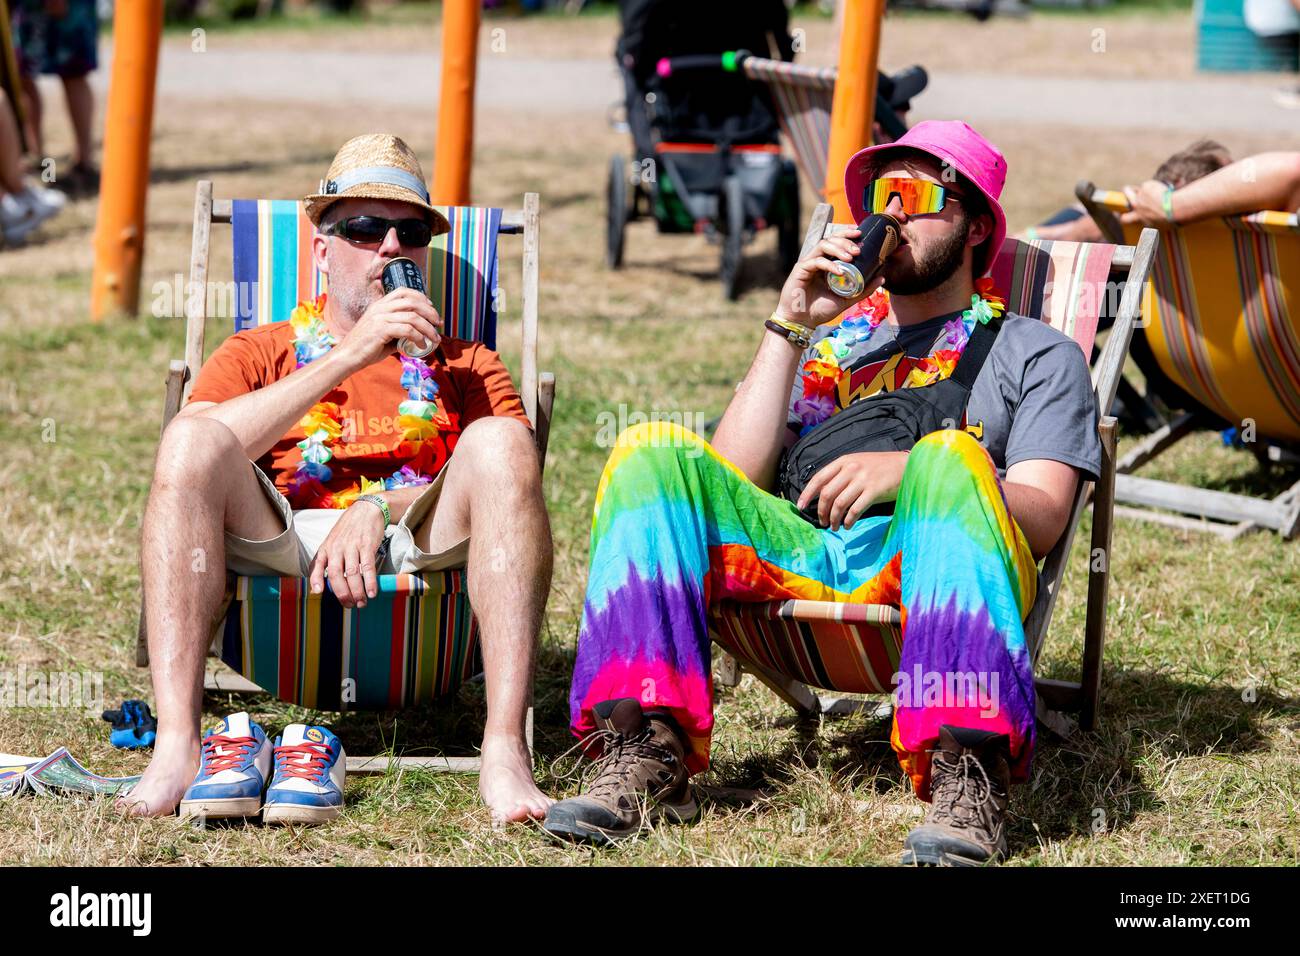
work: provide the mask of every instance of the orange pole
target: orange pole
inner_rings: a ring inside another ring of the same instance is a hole
[[[91,318],[97,322],[114,312],[136,315],[145,237],[145,216],[154,94],[163,14],[163,0],[117,0],[114,13],[113,60],[106,114],[99,212],[95,238],[95,259],[91,295]]]
[[[844,171],[848,161],[854,153],[871,142],[877,82],[877,66],[880,44],[881,23],[886,0],[841,0],[842,26],[837,76],[833,101],[826,181],[826,200],[834,205],[834,221],[842,223],[852,222],[852,217],[844,191]]]
[[[442,63],[440,97],[432,192],[432,201],[437,204],[464,205],[469,204],[473,142],[474,104],[478,38],[481,15],[481,0],[444,0],[442,28]]]

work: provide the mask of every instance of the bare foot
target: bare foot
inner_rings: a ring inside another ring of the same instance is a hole
[[[157,739],[153,756],[140,781],[125,795],[117,799],[116,806],[120,812],[135,816],[164,816],[174,812],[185,792],[194,779],[199,767],[199,740],[185,741],[172,736],[173,743],[164,743],[165,737],[160,733]]]
[[[491,812],[494,824],[544,818],[549,807],[554,801],[542,793],[534,782],[530,757],[523,740],[515,736],[485,736],[482,745],[479,784],[480,797]]]

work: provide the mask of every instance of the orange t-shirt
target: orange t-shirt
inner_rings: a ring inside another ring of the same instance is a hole
[[[407,464],[423,475],[434,476],[445,465],[463,428],[476,419],[495,415],[515,418],[530,426],[520,398],[498,354],[479,343],[443,337],[437,350],[426,358],[438,388],[439,433],[416,447],[401,436],[398,407],[409,395],[401,386],[402,366],[399,356],[391,355],[349,377],[319,400],[339,404],[341,411],[342,437],[330,445],[332,477],[324,486],[332,492],[354,487],[361,477],[382,481]],[[202,367],[188,401],[219,403],[271,384],[297,371],[293,329],[286,320],[238,332],[223,342]],[[305,438],[305,430],[298,423],[255,463],[272,478],[277,488],[298,508],[311,506],[306,501],[294,501],[288,490],[303,456],[296,444]]]

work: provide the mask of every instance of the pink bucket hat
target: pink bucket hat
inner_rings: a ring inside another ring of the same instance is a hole
[[[850,159],[845,170],[845,191],[855,222],[860,222],[865,215],[862,201],[864,188],[873,177],[885,151],[905,146],[924,152],[950,166],[972,183],[985,196],[994,220],[993,235],[976,252],[974,263],[977,277],[986,274],[1006,238],[1006,220],[999,198],[1005,184],[1007,164],[1001,152],[964,121],[925,121],[915,125],[896,141],[863,148]]]

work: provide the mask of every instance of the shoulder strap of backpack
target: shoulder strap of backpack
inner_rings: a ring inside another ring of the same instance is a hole
[[[977,322],[950,378],[968,391],[973,388],[974,383],[983,365],[1002,326],[1002,318],[993,318],[986,324]]]

